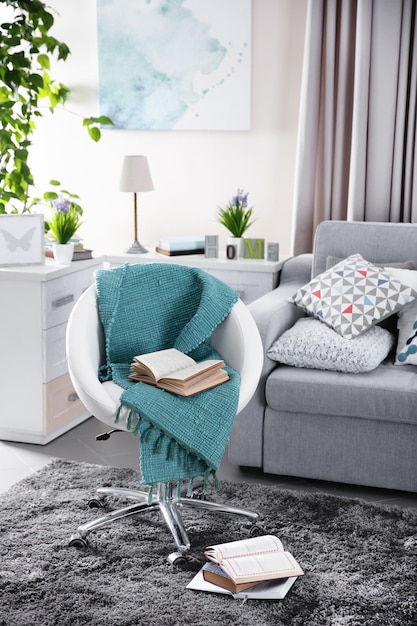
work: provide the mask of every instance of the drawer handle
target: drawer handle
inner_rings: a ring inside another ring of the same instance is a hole
[[[68,399],[69,402],[74,402],[78,400],[79,398],[78,394],[75,392],[73,392],[69,394],[67,399]]]
[[[58,308],[62,306],[64,306],[74,301],[74,294],[70,294],[65,296],[64,296],[53,301],[52,302],[52,307],[54,308]]]

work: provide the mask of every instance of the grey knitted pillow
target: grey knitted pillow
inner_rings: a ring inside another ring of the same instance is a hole
[[[362,334],[351,339],[346,339],[317,319],[310,317],[305,317],[300,319],[275,342],[266,353],[270,359],[292,366],[352,373],[368,372],[374,369],[386,358],[394,344],[394,336],[388,331],[378,326],[374,326]]]

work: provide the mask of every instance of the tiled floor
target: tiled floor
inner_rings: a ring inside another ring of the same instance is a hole
[[[94,418],[90,419],[45,446],[29,444],[0,441],[0,493],[6,491],[11,485],[43,467],[52,458],[60,458],[119,467],[127,467],[138,468],[138,442],[136,438],[122,432],[113,434],[108,441],[96,441],[94,436],[105,431],[106,427]],[[226,453],[218,473],[220,480],[256,482],[266,484],[274,484],[284,488],[317,492],[322,492],[351,497],[358,497],[368,501],[414,508],[417,509],[417,494],[376,489],[263,474],[261,471],[245,469],[233,466],[228,462]]]

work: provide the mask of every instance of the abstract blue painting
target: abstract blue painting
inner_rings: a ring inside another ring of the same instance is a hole
[[[109,116],[118,129],[250,130],[251,104],[251,42],[252,0],[97,0],[100,114]]]

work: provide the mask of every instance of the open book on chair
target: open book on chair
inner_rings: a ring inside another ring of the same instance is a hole
[[[131,372],[129,376],[131,380],[147,383],[175,394],[183,396],[190,396],[221,384],[230,379],[224,368],[225,364],[223,360],[208,360],[198,363],[193,359],[174,348],[170,348],[151,353],[135,356],[131,365]]]
[[[290,552],[284,550],[282,543],[277,537],[270,535],[266,535],[258,537],[206,547],[205,553],[206,557],[220,566],[237,586],[246,583],[298,576],[303,576],[304,572]]]

